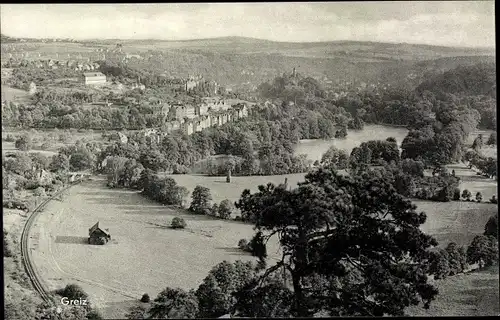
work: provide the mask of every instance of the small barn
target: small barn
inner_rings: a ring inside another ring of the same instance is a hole
[[[107,243],[111,238],[111,236],[109,232],[109,229],[101,229],[99,226],[99,222],[96,223],[96,224],[89,229],[89,236],[88,243],[91,244],[95,244],[102,245]]]

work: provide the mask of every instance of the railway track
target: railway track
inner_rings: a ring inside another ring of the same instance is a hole
[[[30,230],[36,219],[38,215],[49,202],[73,186],[81,182],[82,181],[77,181],[72,183],[65,187],[49,198],[45,200],[35,208],[27,220],[22,232],[21,237],[21,259],[25,269],[26,273],[30,279],[33,286],[45,302],[53,305],[54,302],[43,284],[39,278],[34,267],[31,257],[31,251],[28,245],[29,238],[29,234]]]

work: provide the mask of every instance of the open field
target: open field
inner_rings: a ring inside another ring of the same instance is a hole
[[[14,143],[12,142],[8,142],[2,141],[2,154],[13,153],[18,152],[19,150],[15,148]],[[50,149],[52,150],[42,150],[32,149],[28,152],[33,153],[40,153],[44,155],[49,157],[53,155],[57,154],[57,146],[56,148],[55,146]]]
[[[115,190],[107,190],[103,181],[92,181],[71,189],[67,198],[62,202],[54,201],[49,204],[33,228],[32,233],[33,260],[40,274],[51,291],[72,282],[80,284],[96,304],[102,308],[125,301],[139,298],[144,292],[148,292],[152,297],[168,286],[188,289],[197,287],[212,267],[223,260],[234,261],[238,259],[249,260],[255,259],[236,248],[239,239],[252,237],[253,232],[252,227],[242,223],[212,219],[208,217],[191,215],[167,208],[152,202],[131,191]],[[87,244],[88,230],[98,220],[103,228],[109,228],[112,236],[112,241],[104,246],[92,246]],[[183,217],[189,226],[184,230],[173,230],[166,227],[174,216]],[[124,317],[121,313],[111,310],[104,310],[105,317]],[[271,256],[276,253],[277,245],[273,244],[268,250]]]
[[[484,156],[487,157],[497,158],[497,146],[495,145],[493,146],[483,146],[480,150],[479,152]]]
[[[428,310],[418,307],[414,307],[408,308],[407,313],[412,316],[436,317],[449,316],[469,316],[473,317],[480,316],[498,316],[500,313],[499,300],[500,302],[498,280],[498,266],[494,266],[487,269],[479,271],[473,271],[465,274],[461,274],[450,277],[435,282],[439,290],[439,294]]]
[[[494,130],[476,130],[476,131],[470,134],[466,142],[468,145],[472,146],[473,143],[475,138],[478,137],[479,134],[482,134],[484,143],[486,143],[486,142],[491,134],[495,132]]]
[[[459,202],[436,202],[413,200],[412,202],[417,205],[417,211],[424,211],[427,216],[427,221],[420,227],[423,231],[434,236],[442,247],[446,246],[449,242],[455,242],[460,245],[469,245],[475,235],[483,234],[485,225],[489,218],[498,211],[498,205],[487,203]]]
[[[363,142],[371,140],[384,140],[390,137],[395,137],[399,146],[408,133],[408,129],[401,127],[394,127],[379,125],[366,125],[363,130],[358,131],[354,130],[349,130],[346,139],[316,140],[301,140],[295,149],[295,154],[304,154],[308,155],[308,158],[314,161],[317,160],[321,160],[322,156],[328,149],[332,145],[340,149],[344,150],[350,154],[353,148],[358,146]]]
[[[22,90],[10,87],[5,85],[1,85],[1,100],[3,101],[28,102],[30,99],[27,91]]]
[[[498,266],[494,266],[481,271],[474,271],[464,274],[456,275],[436,282],[439,292],[436,300],[432,302],[430,307],[427,311],[421,307],[414,307],[408,308],[407,313],[411,316],[437,317],[442,316],[498,316],[500,313],[499,300],[500,302],[499,289],[499,273]]]
[[[251,225],[230,221],[215,220],[208,217],[191,215],[156,204],[131,191],[106,189],[103,181],[92,181],[83,185],[75,186],[63,202],[55,201],[49,204],[32,231],[33,258],[41,276],[52,291],[72,281],[80,284],[103,310],[106,317],[116,318],[122,316],[120,309],[125,303],[138,298],[144,291],[153,296],[165,287],[196,288],[212,266],[223,260],[254,259],[236,249],[237,241],[242,238],[250,238],[253,233]],[[474,235],[482,233],[486,221],[497,209],[496,205],[471,203],[444,203],[416,202],[419,209],[427,212],[428,219],[423,229],[434,236],[443,244],[452,241],[462,244],[468,243]],[[102,227],[111,229],[112,241],[104,246],[91,246],[86,243],[88,230],[98,220]],[[188,229],[180,231],[166,228],[174,216],[184,217],[188,224]],[[274,258],[278,248],[276,242],[270,244],[269,252]],[[288,178],[291,184],[301,180],[298,176]],[[283,181],[271,176],[265,180]],[[225,187],[233,184],[219,183]]]
[[[198,184],[199,185],[210,188],[213,201],[218,203],[224,199],[228,199],[232,201],[237,201],[240,197],[243,190],[248,188],[253,192],[258,191],[258,185],[266,185],[269,181],[276,185],[283,183],[286,177],[288,180],[288,185],[292,187],[296,187],[298,182],[304,181],[305,173],[300,173],[296,174],[279,175],[267,176],[255,176],[241,177],[235,176],[231,177],[231,183],[226,183],[226,176],[213,177],[202,175],[165,175],[173,178],[178,184],[187,188],[190,194]]]
[[[461,179],[459,188],[463,191],[464,189],[468,189],[473,195],[474,198],[477,192],[481,192],[483,197],[483,201],[488,201],[493,195],[497,195],[497,190],[498,184],[497,180],[488,178],[481,175],[477,175],[476,170],[467,169],[469,168],[465,164],[462,163],[449,165],[447,167],[449,171],[455,170],[455,174]]]

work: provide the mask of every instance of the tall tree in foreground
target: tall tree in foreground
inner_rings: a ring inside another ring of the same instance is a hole
[[[419,228],[426,220],[425,214],[416,212],[416,206],[395,191],[389,178],[369,172],[353,177],[342,177],[333,170],[320,169],[307,175],[304,183],[294,190],[289,190],[269,184],[265,187],[259,187],[260,192],[250,195],[247,190],[237,205],[255,224],[257,230],[263,232],[267,240],[274,235],[278,235],[283,254],[281,261],[266,270],[266,274],[285,269],[291,276],[293,287],[293,298],[291,302],[291,312],[293,316],[311,316],[320,312],[328,312],[330,316],[366,316],[403,315],[406,307],[423,302],[427,308],[437,293],[437,289],[427,283],[428,248],[438,243],[433,238],[423,233]]]

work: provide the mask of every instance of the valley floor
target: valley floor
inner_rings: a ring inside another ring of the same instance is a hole
[[[168,208],[146,199],[134,191],[107,189],[104,180],[94,180],[73,187],[63,201],[51,201],[40,216],[32,230],[30,244],[33,249],[34,262],[42,278],[52,291],[69,283],[76,283],[82,286],[106,318],[123,318],[127,306],[137,303],[137,299],[145,292],[153,297],[166,287],[196,288],[214,265],[222,261],[249,260],[255,259],[237,248],[238,239],[249,239],[253,234],[252,226],[241,222],[218,220],[210,217],[193,215],[181,210]],[[475,235],[482,234],[486,222],[499,207],[489,203],[455,202],[441,203],[421,201],[415,201],[419,209],[427,213],[427,222],[421,227],[424,231],[436,237],[442,246],[453,240],[459,244],[468,244]],[[499,299],[494,294],[494,283],[498,284],[498,273],[477,272],[448,278],[438,283],[441,294],[430,312],[436,315],[483,315],[482,304]],[[232,183],[225,183],[225,177],[211,177],[184,175],[174,176],[178,183],[187,187],[190,193],[197,184],[209,187],[216,202],[226,198],[236,201],[245,187],[255,191],[258,184],[281,183],[288,177],[289,185],[294,187],[305,175],[293,175],[258,177],[233,177]],[[103,246],[87,245],[88,229],[98,221],[103,228],[109,228],[112,238],[111,242]],[[172,230],[167,227],[175,216],[184,218],[189,226],[184,230]],[[280,251],[275,238],[267,248],[271,259],[276,259]],[[453,307],[455,296],[468,301],[475,307]],[[481,181],[489,192],[496,191],[496,180]],[[484,314],[489,314],[495,310],[490,302]],[[472,180],[477,178],[471,174]],[[423,310],[418,309],[415,314]]]
[[[442,280],[437,281],[436,284],[440,293],[427,311],[421,307],[412,307],[407,310],[407,313],[412,316],[424,316],[428,317],[451,316],[498,316],[500,312],[499,273],[498,266],[493,266],[488,269],[480,271],[474,271],[464,274],[455,275]]]

